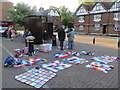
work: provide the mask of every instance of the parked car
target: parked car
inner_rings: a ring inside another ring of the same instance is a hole
[[[70,28],[66,28],[65,31],[65,33],[69,33],[70,32]]]
[[[53,30],[53,32],[58,32],[58,29],[54,29],[56,30]]]
[[[4,33],[4,31],[9,27],[0,27],[0,33]]]

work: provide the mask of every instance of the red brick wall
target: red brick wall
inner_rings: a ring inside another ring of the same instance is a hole
[[[120,31],[118,32],[119,31],[114,31],[114,24],[118,21],[113,20],[114,17],[114,13],[109,13],[109,23],[114,23],[107,26],[109,26],[108,30],[109,28],[108,33],[109,34],[119,34],[120,32]]]
[[[53,17],[55,18],[59,21],[47,21],[56,25],[58,25],[58,29],[60,29],[61,25],[61,18],[59,17]]]
[[[102,33],[103,31],[103,23],[108,23],[108,18],[109,14],[107,13],[103,13],[105,14],[101,14],[101,21],[99,22],[92,21],[94,20],[94,14],[90,15],[90,24],[93,24],[91,25],[90,26],[90,33]],[[99,23],[100,25],[100,30],[99,31],[95,30],[94,31],[94,27],[95,23]],[[107,29],[109,27],[105,28]],[[107,31],[108,30],[106,30],[106,31]]]
[[[101,19],[101,21],[97,23],[101,23],[100,24],[100,30],[98,31],[94,30],[94,25],[96,22],[93,21],[94,17],[94,14],[90,14],[89,16],[85,16],[85,22],[82,24],[89,24],[91,25],[89,26],[84,25],[86,26],[84,26],[84,30],[82,31],[81,29],[81,32],[77,26],[76,28],[76,24],[78,27],[78,24],[80,24],[78,21],[78,17],[74,16],[74,21],[75,31],[77,32],[84,33],[88,33],[88,29],[90,33],[99,33],[97,34],[102,33],[103,33],[103,29],[105,22],[107,25],[106,30],[106,34],[109,34],[107,35],[112,34],[120,34],[120,31],[114,31],[114,24],[113,24],[112,25],[108,23],[112,23],[118,22],[113,20],[114,14],[115,13],[103,13]],[[90,23],[89,21],[90,18]]]
[[[13,7],[13,3],[9,2],[2,2],[2,20],[9,20],[7,17],[9,16],[7,12],[9,8],[12,8]]]
[[[79,18],[80,17],[74,17],[74,20],[75,32],[84,33],[88,33],[88,25],[85,25],[89,23],[89,16],[85,16],[85,22],[82,23],[78,22]],[[84,25],[84,26],[83,30],[79,30],[79,24]]]

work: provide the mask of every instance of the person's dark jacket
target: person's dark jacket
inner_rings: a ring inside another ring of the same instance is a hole
[[[59,30],[58,33],[58,37],[59,41],[64,41],[65,39],[65,31],[63,30]]]
[[[29,31],[28,35],[25,31],[24,36],[25,39],[27,36],[32,36],[32,33]]]
[[[42,37],[43,39],[44,40],[48,40],[48,34],[44,32]]]

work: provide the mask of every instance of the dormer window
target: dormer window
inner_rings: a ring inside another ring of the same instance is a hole
[[[119,1],[115,2],[115,4],[111,7],[109,11],[115,11],[120,9],[120,1],[118,0]]]
[[[82,6],[79,10],[80,13],[82,13],[86,11]]]
[[[101,21],[101,14],[96,14],[98,15],[94,15],[94,20],[93,21],[97,22]]]
[[[120,1],[116,3],[112,6],[111,10],[112,9],[120,8]]]
[[[85,16],[79,16],[79,21],[77,22],[84,22],[85,20]]]
[[[120,13],[114,13],[114,18],[112,19],[116,21],[120,20]]]
[[[52,10],[47,14],[50,16],[54,16],[54,11]]]
[[[83,15],[88,14],[88,13],[84,7],[82,5],[77,12],[76,15],[78,16],[79,15]]]
[[[59,16],[59,15],[57,11],[55,11],[55,16]]]
[[[93,9],[93,11],[96,11],[105,10],[100,4],[99,2]]]
[[[106,12],[105,8],[99,3],[98,2],[90,12],[91,13],[97,13]]]

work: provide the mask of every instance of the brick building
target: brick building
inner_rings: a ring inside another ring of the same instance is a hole
[[[0,27],[6,27],[13,26],[14,30],[15,28],[15,23],[12,21],[10,20],[7,10],[8,12],[8,9],[13,7],[13,3],[12,3],[7,0],[3,0],[1,1],[0,2]]]
[[[89,11],[92,7],[94,5],[89,4],[91,5],[87,5],[81,4],[78,8],[75,13],[74,20],[74,24],[75,30],[77,33],[84,34],[88,34],[89,30],[89,24],[88,26],[89,22]]]
[[[118,26],[120,19],[120,4],[119,2],[115,3],[116,2],[98,2],[94,3],[94,5],[80,5],[76,11],[74,17],[74,22],[75,30],[77,33],[84,34],[92,34],[107,35],[119,35],[120,29],[118,28],[119,24]],[[86,9],[87,8],[89,9]],[[84,18],[81,18],[82,17]]]
[[[7,21],[5,20],[10,20],[8,16],[8,12],[7,14],[8,9],[13,7],[13,3],[10,2],[6,0],[2,0],[4,1],[0,1],[0,3],[1,7],[0,7],[2,12],[1,13],[3,14],[0,14],[1,20]]]

